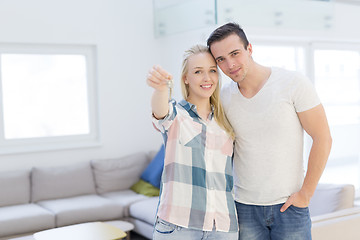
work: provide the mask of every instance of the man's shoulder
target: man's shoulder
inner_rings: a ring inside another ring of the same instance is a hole
[[[299,71],[290,70],[282,68],[274,67],[272,67],[272,72],[271,76],[273,80],[274,81],[283,86],[297,86],[305,83],[310,81],[308,77],[306,75]]]

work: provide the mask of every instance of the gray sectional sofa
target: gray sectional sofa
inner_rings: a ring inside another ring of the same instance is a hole
[[[158,201],[158,197],[148,197],[130,190],[131,186],[139,180],[142,173],[157,152],[140,152],[122,158],[114,159],[92,160],[84,163],[67,166],[47,168],[43,167],[35,167],[29,170],[22,170],[10,172],[0,172],[0,239],[9,239],[30,234],[42,230],[79,223],[95,221],[104,221],[120,219],[132,222],[135,226],[134,231],[151,240]],[[310,205],[313,227],[312,231],[314,240],[323,240],[340,239],[345,240],[360,239],[360,207],[354,206],[354,186],[346,184],[340,185],[319,184]]]
[[[126,218],[130,221],[137,221],[136,217],[130,215],[130,207],[140,201],[150,201],[151,205],[141,210],[135,206],[131,210],[143,217],[148,213],[147,219],[153,223],[156,209],[151,209],[152,203],[157,201],[157,197],[153,198],[138,194],[129,188],[140,179],[140,175],[154,156],[154,152],[147,153],[140,152],[132,155],[116,159],[92,160],[86,163],[74,164],[70,166],[52,167],[35,167],[31,169],[6,172],[0,172],[0,239],[9,239],[17,236],[28,235],[41,230],[85,222],[114,220]],[[142,234],[151,239],[152,226],[149,222],[147,230]],[[136,230],[143,231],[141,227],[135,226]]]

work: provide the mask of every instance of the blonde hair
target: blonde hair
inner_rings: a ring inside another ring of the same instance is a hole
[[[213,94],[211,95],[210,99],[210,103],[214,108],[214,116],[215,120],[221,128],[225,130],[230,137],[234,140],[235,138],[235,134],[229,122],[224,113],[224,110],[220,98],[220,91],[221,85],[220,81],[221,79],[219,71],[217,71],[219,80],[215,90]],[[200,45],[196,45],[185,51],[182,64],[181,79],[181,85],[182,95],[185,100],[189,97],[189,86],[185,83],[185,79],[188,72],[188,60],[191,56],[202,53],[208,53],[212,56],[209,50],[206,46]]]

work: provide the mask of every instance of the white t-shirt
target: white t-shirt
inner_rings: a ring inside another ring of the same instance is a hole
[[[296,113],[308,110],[320,104],[320,101],[312,84],[309,79],[299,73],[278,68],[272,68],[270,77],[260,91],[253,98],[246,98],[240,92],[235,81],[223,87],[221,96],[226,115],[234,129],[236,136],[234,156],[234,178],[235,200],[241,203],[257,205],[272,205],[285,202],[291,194],[300,190],[304,179],[303,148],[303,129]]]

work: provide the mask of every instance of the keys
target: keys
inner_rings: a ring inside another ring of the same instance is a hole
[[[168,79],[167,84],[167,86],[169,90],[169,99],[171,99],[173,89],[174,85],[173,80],[169,75],[167,78]]]

